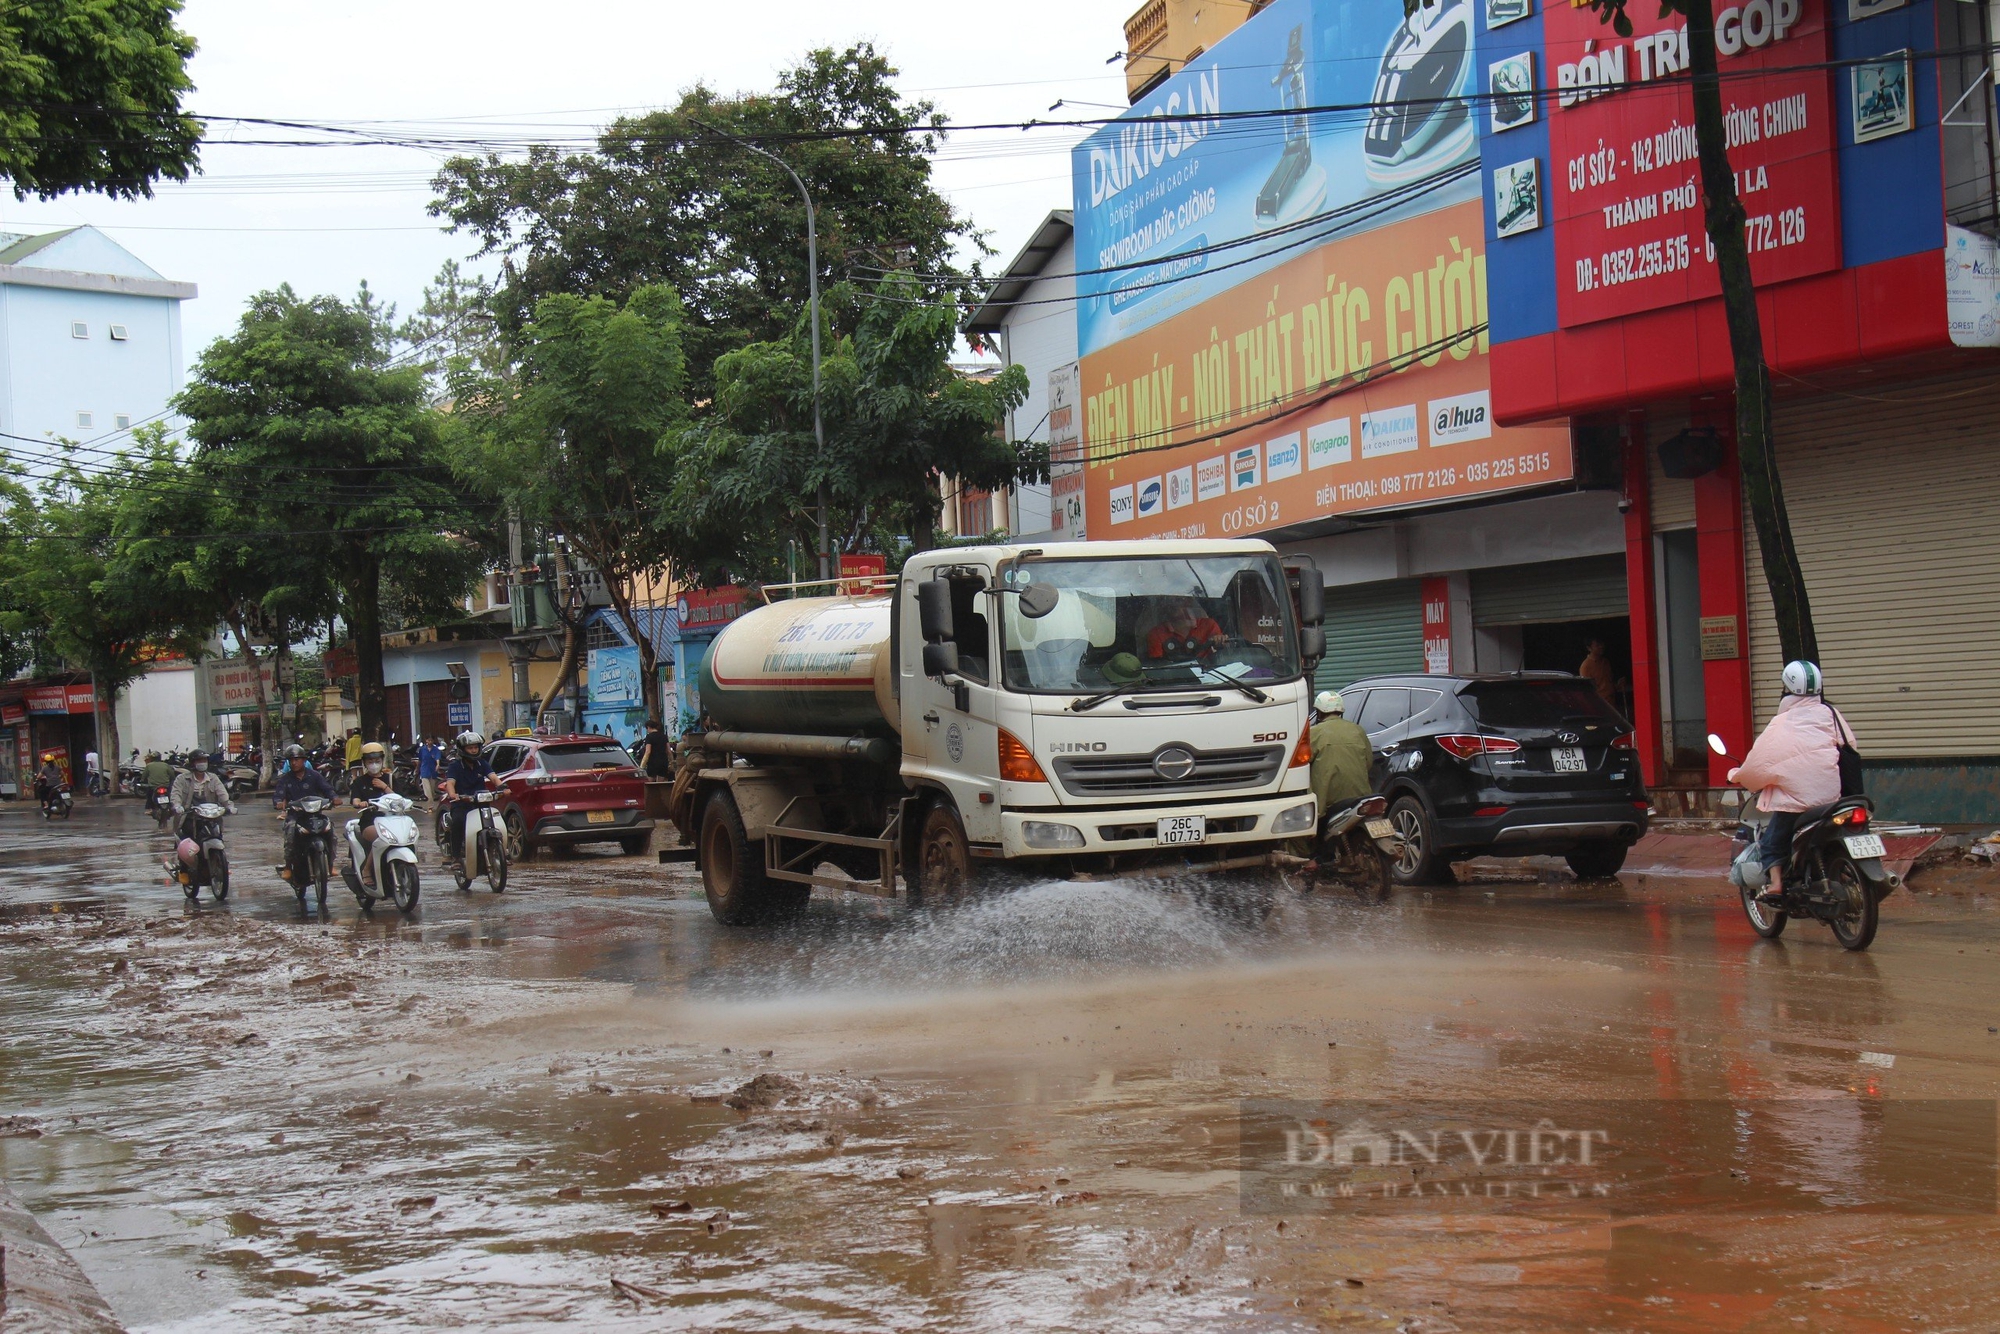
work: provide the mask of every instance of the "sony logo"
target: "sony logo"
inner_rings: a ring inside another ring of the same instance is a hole
[[[1050,742],[1049,747],[1050,754],[1073,753],[1086,753],[1105,752],[1108,743],[1100,742]]]

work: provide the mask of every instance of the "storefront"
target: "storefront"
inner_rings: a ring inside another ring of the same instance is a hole
[[[2000,627],[1983,613],[2000,572],[1999,484],[1989,462],[2000,427],[2000,246],[1994,242],[1996,115],[1982,6],[1928,1],[1854,7],[1808,0],[1769,11],[1785,20],[1738,27],[1723,45],[1724,92],[1774,395],[1774,453],[1830,695],[1855,725],[1871,794],[1892,818],[1971,823],[2000,819]],[[1631,708],[1648,777],[1656,785],[1721,785],[1728,765],[1703,745],[1712,730],[1740,753],[1777,707],[1783,654],[1736,452],[1730,347],[1695,183],[1688,83],[1649,57],[1669,48],[1677,18],[1635,13],[1632,39],[1612,38],[1590,11],[1552,5],[1525,22],[1479,23],[1480,64],[1518,60],[1549,96],[1521,119],[1482,117],[1495,420],[1515,425],[1566,418],[1619,439]],[[1495,206],[1505,196],[1532,204],[1509,220]]]
[[[12,681],[0,693],[0,784],[11,784],[16,797],[30,785],[43,755],[53,755],[66,775],[81,775],[85,755],[98,748],[94,690],[86,677]]]
[[[672,682],[675,716],[665,720],[669,734],[676,737],[697,725],[702,715],[699,687],[699,671],[711,644],[724,627],[749,609],[748,590],[740,586],[727,585],[717,588],[688,590],[678,596],[669,641],[672,647]]]

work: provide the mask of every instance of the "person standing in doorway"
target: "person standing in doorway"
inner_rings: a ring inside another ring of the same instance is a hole
[[[1598,694],[1608,703],[1616,707],[1617,701],[1617,678],[1615,669],[1607,655],[1607,646],[1601,638],[1593,637],[1589,642],[1586,656],[1578,670],[1578,675],[1591,683]]]
[[[435,805],[437,794],[438,772],[441,749],[436,737],[423,737],[417,752],[419,778],[428,804]]]

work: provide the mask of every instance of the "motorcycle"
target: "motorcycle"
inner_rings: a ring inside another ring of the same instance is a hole
[[[91,770],[87,777],[87,790],[92,797],[101,798],[106,797],[110,794],[111,786],[110,777],[102,770]]]
[[[237,762],[222,766],[221,775],[232,796],[239,797],[256,791],[259,785],[259,770],[256,765]]]
[[[191,835],[180,839],[165,860],[165,866],[171,881],[180,884],[189,903],[196,902],[202,887],[209,887],[215,902],[227,900],[230,888],[228,860],[222,830],[225,807],[211,802],[200,802],[192,807]]]
[[[492,893],[503,893],[507,882],[508,862],[505,824],[494,805],[500,794],[491,790],[469,794],[471,809],[466,812],[460,860],[450,865],[458,890],[469,893],[474,879],[484,874]],[[445,805],[440,810],[440,830],[452,816],[451,806]]]
[[[1868,826],[1875,806],[1865,795],[1853,795],[1800,812],[1782,877],[1781,900],[1776,906],[1757,901],[1769,881],[1756,846],[1758,832],[1747,823],[1739,824],[1733,837],[1740,848],[1730,867],[1730,879],[1739,889],[1744,912],[1753,930],[1763,939],[1778,939],[1791,917],[1809,917],[1827,924],[1838,942],[1849,951],[1867,950],[1879,930],[1879,902],[1903,882],[1883,865],[1884,843]],[[1725,742],[1711,733],[1708,744],[1719,756],[1729,757]]]
[[[145,809],[156,820],[156,824],[164,831],[171,819],[171,810],[169,802],[170,790],[169,786],[150,786],[146,788]]]
[[[288,803],[283,819],[287,824],[287,841],[290,851],[287,863],[279,868],[280,874],[295,890],[301,913],[305,911],[307,889],[315,890],[319,915],[323,920],[327,913],[327,893],[333,858],[333,840],[328,799],[316,796],[307,796]]]
[[[57,818],[67,819],[71,816],[73,808],[73,797],[70,783],[61,783],[50,788],[44,796],[41,807],[41,814],[45,821]]]
[[[1375,795],[1335,803],[1322,817],[1318,856],[1307,872],[1310,884],[1323,874],[1347,884],[1363,902],[1380,904],[1388,900],[1391,890],[1390,869],[1402,852],[1402,843],[1392,823],[1386,819],[1387,798]]]
[[[348,820],[344,831],[351,860],[340,868],[344,881],[366,911],[383,896],[378,890],[385,889],[399,911],[407,914],[416,908],[420,890],[416,846],[418,839],[417,823],[409,814],[413,805],[408,799],[389,792],[368,803],[376,813],[376,838],[368,845],[360,838],[360,819]],[[373,887],[364,881],[360,868],[368,866],[374,883]]]

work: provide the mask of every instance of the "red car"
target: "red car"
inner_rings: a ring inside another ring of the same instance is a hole
[[[651,846],[655,821],[645,811],[645,779],[626,750],[613,738],[590,735],[503,737],[488,744],[495,781],[506,784],[500,810],[513,840],[522,852],[544,845],[566,847],[584,843],[616,841],[627,854],[641,854]]]

